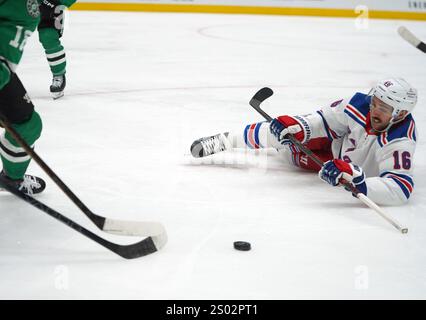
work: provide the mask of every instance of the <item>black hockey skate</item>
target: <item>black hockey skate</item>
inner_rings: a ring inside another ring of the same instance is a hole
[[[230,144],[227,140],[229,132],[221,133],[215,135],[201,138],[193,142],[190,149],[193,157],[198,158],[208,156],[219,152],[224,151],[230,148]]]
[[[14,188],[26,194],[31,196],[34,194],[41,193],[45,189],[46,185],[45,181],[38,177],[30,175],[25,175],[23,179],[19,180],[13,180],[6,175],[3,170],[0,173],[0,187],[7,186]]]
[[[52,84],[50,87],[50,91],[52,94],[53,99],[58,99],[64,96],[64,91],[66,84],[66,78],[64,73],[63,75],[55,76],[53,77]]]

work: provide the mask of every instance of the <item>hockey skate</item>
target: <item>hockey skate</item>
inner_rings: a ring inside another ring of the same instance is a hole
[[[46,185],[45,181],[38,177],[30,175],[25,175],[23,179],[17,180],[13,180],[6,175],[2,170],[0,173],[0,188],[6,186],[6,185],[24,193],[31,196],[34,194],[41,193],[45,189]]]
[[[61,98],[63,95],[64,97],[64,91],[66,84],[66,78],[64,73],[63,75],[55,76],[53,77],[52,84],[50,87],[50,91],[54,100]]]
[[[207,156],[223,151],[233,148],[227,138],[229,133],[225,132],[226,133],[220,133],[212,136],[206,137],[201,138],[193,142],[190,149],[193,157],[198,158]]]

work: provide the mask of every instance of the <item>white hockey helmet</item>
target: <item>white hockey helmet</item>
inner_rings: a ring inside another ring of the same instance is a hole
[[[404,110],[409,112],[407,114],[411,113],[415,106],[417,102],[417,90],[402,78],[388,78],[378,82],[375,87],[371,90],[371,94],[392,107],[393,107],[392,117],[394,119],[399,115],[400,111]]]

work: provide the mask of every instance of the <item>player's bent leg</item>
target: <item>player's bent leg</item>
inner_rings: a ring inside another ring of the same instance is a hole
[[[245,126],[243,130],[235,132],[227,132],[221,133],[211,136],[201,138],[193,142],[191,146],[191,153],[196,158],[208,156],[216,153],[236,148],[247,148],[251,149],[270,148],[280,149],[284,148],[269,131],[269,123],[265,122],[260,122]]]
[[[34,107],[17,75],[12,73],[10,82],[0,91],[0,102],[1,100],[0,111],[2,117],[10,122],[14,128],[27,144],[32,147],[41,134],[42,128],[42,122],[38,113],[34,111]],[[0,157],[4,168],[0,174],[0,184],[7,184],[14,187],[28,194],[38,193],[44,190],[45,186],[45,182],[39,178],[25,174],[31,159],[25,151],[7,131],[0,135]]]
[[[191,146],[191,152],[194,157],[198,158],[208,156],[220,152],[236,148],[248,148],[252,149],[269,148],[273,148],[283,152],[282,153],[289,163],[306,170],[318,172],[321,168],[296,146],[290,143],[284,145],[280,144],[273,134],[269,131],[269,122],[258,122],[260,123],[249,124],[241,132],[226,132],[198,139]],[[324,162],[333,159],[331,148],[331,142],[326,138],[316,138],[311,140],[305,145],[310,149]]]
[[[322,168],[317,164],[297,147],[294,144],[290,143],[286,145],[285,152],[282,153],[287,159],[289,163],[293,165],[309,171],[313,171],[317,172]],[[333,159],[333,155],[331,149],[331,142],[326,138],[315,138],[310,140],[307,144],[305,144],[307,148],[311,150],[324,162]]]

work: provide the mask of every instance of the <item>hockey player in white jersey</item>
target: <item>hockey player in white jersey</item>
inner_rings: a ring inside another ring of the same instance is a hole
[[[311,114],[292,116],[284,115],[276,118],[271,123],[263,122],[247,125],[243,131],[235,133],[226,132],[196,140],[191,147],[191,152],[194,157],[202,157],[234,148],[274,148],[283,152],[292,164],[308,170],[318,171],[321,179],[333,186],[337,186],[342,178],[351,183],[361,192],[378,204],[393,205],[400,205],[407,202],[413,190],[413,158],[416,146],[417,133],[414,120],[411,113],[417,102],[417,91],[402,78],[391,78],[378,82],[369,94],[357,93],[350,98],[339,100],[326,107]],[[285,137],[289,132],[325,162],[321,168]]]

